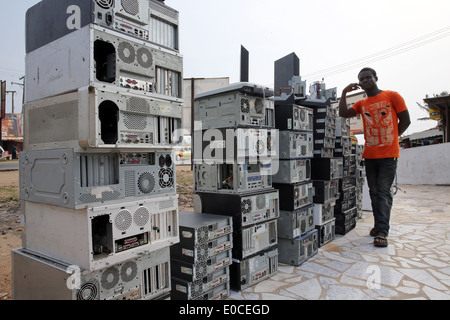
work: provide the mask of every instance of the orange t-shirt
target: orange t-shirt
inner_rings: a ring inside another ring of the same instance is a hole
[[[363,158],[368,159],[375,159],[399,157],[400,152],[399,148],[398,131],[398,118],[397,114],[407,110],[405,102],[401,95],[393,91],[383,91],[375,97],[368,97],[357,102],[352,107],[358,115],[362,116],[364,126],[365,146],[363,154]]]

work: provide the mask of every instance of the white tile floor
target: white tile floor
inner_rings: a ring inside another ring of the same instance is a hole
[[[389,244],[388,248],[378,248],[373,246],[373,238],[368,235],[373,225],[372,212],[364,211],[362,219],[358,220],[356,228],[344,236],[336,236],[336,239],[322,247],[317,254],[300,266],[296,267],[280,264],[278,273],[272,277],[240,292],[231,291],[230,300],[324,300],[405,299],[450,300],[450,186],[418,186],[404,185],[394,198],[394,206],[392,211]]]

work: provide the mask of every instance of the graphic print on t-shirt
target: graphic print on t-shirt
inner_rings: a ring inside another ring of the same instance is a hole
[[[386,101],[382,101],[366,106],[362,108],[362,114],[364,118],[365,124],[365,136],[366,142],[368,146],[388,146],[392,145],[395,137],[394,133],[393,118],[392,109]]]

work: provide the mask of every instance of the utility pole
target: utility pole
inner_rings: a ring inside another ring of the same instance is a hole
[[[0,102],[0,145],[2,145],[2,119],[5,117],[6,113],[6,81],[0,81],[0,99],[1,97]]]
[[[6,113],[6,81],[0,81],[1,88],[1,92],[0,111],[0,119],[4,118]]]
[[[15,85],[13,84],[20,86],[22,90],[23,94],[22,95],[22,104],[25,104],[25,92],[24,87],[25,89],[25,84],[24,82],[25,76],[22,76],[22,77],[18,79],[24,81],[21,83],[11,82],[12,85]],[[22,111],[23,113],[23,108]]]

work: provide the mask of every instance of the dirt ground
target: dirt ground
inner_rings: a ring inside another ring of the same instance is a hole
[[[22,247],[21,234],[21,213],[20,202],[16,200],[10,200],[8,201],[0,200],[0,300],[12,300],[12,278],[11,255],[11,250]],[[179,211],[193,211],[193,176],[189,166],[177,166],[177,192],[179,196]],[[15,188],[19,187],[19,171],[0,171],[0,188],[13,186]]]

